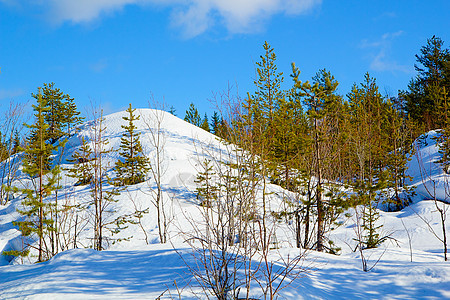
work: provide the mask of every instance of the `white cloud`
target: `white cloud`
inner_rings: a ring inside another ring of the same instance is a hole
[[[140,1],[134,0],[75,0],[77,1],[69,0],[49,0],[49,12],[54,21],[58,22],[71,21],[75,23],[88,22],[99,17],[101,14],[114,12],[121,9],[126,5],[133,4]]]
[[[209,1],[197,1],[193,4],[184,9],[177,7],[173,11],[171,20],[172,26],[180,28],[186,38],[190,38],[201,34],[214,24],[214,20],[210,14],[211,7]]]
[[[372,59],[370,66],[371,69],[377,71],[399,71],[405,73],[410,73],[412,72],[412,68],[408,66],[398,64],[396,61],[391,60],[387,57],[386,53],[382,48],[379,53]]]
[[[394,60],[390,58],[390,52],[391,46],[395,39],[399,37],[403,34],[403,31],[398,31],[396,32],[383,34],[380,39],[369,41],[371,40],[364,40],[360,43],[360,47],[364,49],[370,49],[371,53],[369,54],[370,60],[370,69],[376,71],[385,71],[410,73],[413,71],[411,67],[399,64]]]
[[[260,23],[273,15],[282,13],[292,15],[304,13],[321,4],[322,0],[75,0],[28,0],[46,10],[51,21],[58,23],[69,21],[75,23],[89,22],[105,15],[119,11],[128,5],[157,5],[163,7],[168,7],[172,9],[172,16],[171,21],[172,25],[180,28],[188,36],[195,36],[202,33],[215,24],[222,23],[231,33],[246,32],[251,32],[254,25]]]
[[[321,0],[207,0],[211,5],[211,9],[209,13],[216,12],[220,15],[228,30],[232,32],[251,32],[253,28],[261,22],[275,14],[283,13],[290,15],[295,15],[307,12],[323,1]]]

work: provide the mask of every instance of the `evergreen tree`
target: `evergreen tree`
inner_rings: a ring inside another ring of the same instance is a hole
[[[274,171],[274,176],[284,188],[293,191],[295,190],[295,179],[291,178],[295,173],[294,169],[298,170],[302,167],[298,164],[299,160],[297,159],[299,152],[306,146],[303,142],[302,138],[307,131],[307,123],[306,116],[303,111],[302,104],[292,91],[289,93],[287,98],[280,98],[277,111],[275,113],[273,122],[274,132],[271,151],[271,159],[276,163],[276,167]]]
[[[259,104],[263,118],[268,119],[268,127],[273,121],[275,112],[279,106],[280,100],[284,98],[284,94],[281,89],[281,85],[284,79],[282,75],[283,73],[277,71],[276,60],[276,56],[273,48],[266,41],[263,46],[265,53],[260,56],[261,61],[257,62],[257,69],[258,79],[255,83],[257,90],[254,96],[255,102]]]
[[[35,112],[35,123],[31,125],[26,125],[30,130],[31,141],[24,147],[23,171],[33,183],[32,187],[22,189],[22,193],[26,196],[22,202],[23,209],[17,211],[24,216],[24,220],[14,222],[19,228],[23,236],[37,236],[38,240],[38,263],[50,258],[52,254],[47,247],[45,240],[55,229],[52,215],[54,208],[54,204],[44,201],[57,187],[56,183],[59,172],[59,167],[50,168],[50,156],[52,152],[56,148],[54,145],[46,143],[48,125],[44,119],[46,108],[46,100],[42,98],[39,90],[37,97],[37,104],[32,106]],[[15,254],[28,255],[28,249],[24,249],[21,253]]]
[[[219,135],[218,134],[220,130],[219,128],[221,121],[221,119],[219,113],[216,111],[215,110],[211,118],[211,125],[210,123],[211,132],[215,134],[215,135]]]
[[[13,141],[11,154],[15,154],[15,153],[19,152],[20,146],[20,139],[18,130],[15,130],[14,134],[14,138]]]
[[[266,41],[263,46],[264,50],[264,54],[260,56],[260,61],[256,63],[257,67],[257,78],[254,82],[257,91],[252,95],[248,95],[247,103],[244,105],[245,113],[244,119],[247,124],[251,124],[251,133],[253,140],[261,149],[262,144],[267,151],[272,148],[272,138],[274,134],[274,129],[273,125],[276,111],[279,107],[280,101],[284,101],[285,94],[281,89],[281,85],[284,79],[282,72],[278,72],[276,64],[276,55],[273,48]]]
[[[357,163],[358,167],[355,172],[355,179],[353,183],[353,188],[356,193],[355,204],[362,205],[362,230],[364,231],[363,240],[358,242],[366,248],[375,248],[387,238],[380,238],[379,231],[383,225],[376,225],[379,216],[376,208],[382,201],[388,204],[392,202],[389,194],[386,189],[390,188],[396,192],[396,197],[399,197],[401,186],[400,179],[404,174],[402,169],[406,162],[406,156],[399,155],[399,146],[394,141],[395,151],[389,144],[390,138],[396,134],[399,126],[391,102],[386,100],[379,92],[376,80],[366,73],[363,83],[358,86],[354,85],[348,96],[350,104],[352,130],[351,139],[353,147],[354,159]],[[402,201],[395,198],[395,205],[401,205],[396,201]]]
[[[169,113],[175,116],[176,116],[176,110],[174,106],[170,106],[169,110],[168,111]]]
[[[74,98],[68,97],[70,96],[66,94],[64,97],[65,98],[64,107],[65,118],[63,120],[63,125],[62,129],[64,133],[68,135],[73,134],[73,130],[77,125],[81,124],[84,119],[84,118],[80,116],[80,113],[77,109],[76,105],[74,101]]]
[[[412,125],[410,120],[402,117],[399,111],[394,108],[393,103],[389,101],[387,104],[386,118],[387,122],[386,126],[388,147],[384,151],[386,152],[385,161],[387,171],[387,186],[393,193],[392,195],[388,194],[384,202],[388,206],[388,210],[400,210],[410,203],[411,199],[415,192],[415,187],[410,185],[412,178],[406,174],[407,168],[407,164],[411,159],[412,146],[414,142],[411,134],[412,130]]]
[[[260,56],[261,60],[257,63],[257,78],[254,82],[257,91],[252,95],[248,94],[246,99],[242,106],[243,114],[233,123],[242,131],[238,138],[239,146],[250,152],[257,164],[252,165],[252,171],[258,174],[261,178],[261,208],[260,245],[264,252],[269,251],[269,244],[273,235],[268,228],[267,218],[268,214],[267,185],[273,164],[271,161],[271,154],[273,145],[274,125],[274,116],[281,97],[284,98],[284,93],[281,89],[281,84],[283,80],[282,73],[277,71],[276,60],[276,56],[272,47],[266,41],[263,46],[264,50],[264,54]]]
[[[37,152],[31,151],[27,153],[27,160],[31,166],[33,164],[37,165],[45,171],[50,170],[50,157],[53,150],[55,150],[55,147],[48,145],[47,141],[49,140],[49,129],[50,125],[46,122],[45,118],[46,114],[49,110],[46,99],[42,97],[41,91],[39,87],[39,91],[36,97],[37,104],[33,106],[35,113],[36,124],[31,125],[23,124],[27,127],[30,128],[30,132],[28,136],[25,141],[25,149],[40,149],[44,152]],[[32,174],[34,177],[38,173]]]
[[[61,128],[62,123],[62,119],[65,118],[64,113],[63,97],[63,93],[58,89],[54,89],[54,83],[46,84],[45,82],[40,97],[45,101],[45,105],[44,120],[48,125],[47,130],[47,134],[46,139],[51,141],[52,143],[58,139],[63,135]],[[32,94],[33,97],[37,99],[40,95]]]
[[[377,222],[380,216],[378,211],[373,205],[369,204],[370,205],[365,205],[365,208],[363,216],[363,223],[362,227],[365,233],[364,235],[364,239],[363,243],[367,249],[376,248],[386,240],[387,236],[381,237],[379,232],[383,225],[378,225]]]
[[[436,95],[435,91],[444,88],[448,91],[450,90],[450,50],[444,48],[444,42],[439,38],[434,36],[426,41],[428,45],[421,47],[420,54],[416,55],[416,59],[419,64],[414,66],[418,74],[408,85],[408,90],[401,93],[400,96],[405,103],[406,109],[412,119],[417,121],[428,130],[432,129],[436,129],[442,126],[442,124],[437,107],[440,107],[439,99]]]
[[[199,114],[197,109],[193,103],[191,103],[188,109],[187,111],[186,109],[186,114],[184,120],[198,127],[202,126],[201,125],[201,118]]]
[[[82,119],[80,116],[80,112],[78,112],[73,98],[72,98],[67,94],[65,94],[59,89],[55,87],[53,82],[48,84],[44,83],[44,87],[42,89],[42,93],[41,97],[45,100],[46,109],[44,113],[44,120],[49,125],[47,129],[47,138],[52,144],[65,134],[69,134],[71,129],[75,126],[81,123]],[[37,99],[38,95],[32,94],[33,97]]]
[[[202,170],[198,173],[195,182],[197,185],[196,189],[197,195],[197,199],[200,200],[200,205],[209,208],[211,208],[214,202],[217,198],[217,188],[213,181],[214,174],[213,167],[210,160],[205,160],[201,162]]]
[[[68,176],[78,179],[75,185],[86,185],[91,183],[93,178],[90,162],[93,154],[90,146],[87,142],[83,136],[82,143],[79,149],[75,150],[73,154],[72,153],[72,158],[67,161],[73,163],[72,167],[68,169],[69,173]]]
[[[303,82],[299,79],[300,71],[292,63],[294,84],[296,97],[303,99],[303,103],[307,109],[306,111],[310,126],[310,142],[306,142],[312,146],[311,157],[310,174],[315,176],[314,198],[317,211],[317,231],[316,247],[317,251],[323,251],[325,246],[325,236],[326,212],[332,208],[327,208],[324,199],[324,193],[326,189],[325,178],[330,178],[333,173],[333,158],[335,157],[336,143],[339,139],[335,135],[339,133],[336,114],[341,110],[342,98],[336,94],[338,83],[331,74],[331,73],[325,70],[320,70],[313,79],[313,85],[309,81]]]
[[[211,132],[213,133],[217,136],[226,140],[227,139],[229,134],[229,130],[227,122],[220,116],[218,112],[214,111],[213,115],[211,119],[210,128]]]
[[[200,127],[206,131],[210,132],[210,130],[208,118],[206,113],[205,113],[202,123]]]
[[[6,135],[3,135],[0,131],[0,163],[9,157],[9,150],[8,152],[9,145],[8,147],[9,142],[7,139]]]
[[[354,190],[358,193],[352,197],[354,197],[356,202],[354,203],[361,205],[362,213],[361,236],[355,239],[362,249],[360,250],[367,249],[376,248],[386,240],[387,236],[380,237],[380,231],[382,226],[378,221],[380,217],[378,210],[376,208],[374,203],[369,200],[376,198],[376,193],[381,189],[387,187],[384,185],[382,180],[379,184],[371,185],[367,182],[359,182],[354,186]]]
[[[117,180],[119,185],[130,185],[140,183],[144,181],[149,170],[149,159],[143,155],[143,149],[139,138],[140,134],[136,130],[135,121],[139,120],[140,116],[134,115],[135,109],[132,109],[131,102],[127,110],[128,116],[122,118],[129,123],[121,126],[125,131],[121,140],[120,150],[119,154],[125,159],[117,161],[115,169],[117,174]]]

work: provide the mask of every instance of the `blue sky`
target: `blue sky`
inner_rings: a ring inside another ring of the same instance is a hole
[[[345,95],[354,83],[361,82],[366,71],[376,78],[382,93],[397,94],[398,89],[405,89],[414,72],[415,55],[432,35],[443,38],[446,46],[450,47],[450,0],[427,1],[401,0],[393,1],[269,0],[20,0],[0,0],[0,109],[6,107],[10,100],[28,102],[31,93],[44,83],[55,82],[55,86],[74,97],[81,111],[85,111],[91,101],[103,105],[106,113],[125,109],[130,101],[136,107],[147,107],[152,94],[154,99],[175,106],[178,116],[182,117],[190,102],[194,102],[202,114],[213,110],[213,105],[208,101],[214,94],[225,91],[229,84],[237,88],[241,96],[254,91],[255,63],[263,52],[262,44],[267,41],[274,47],[279,71],[284,72],[286,88],[290,86],[291,61],[300,67],[302,80],[310,79],[319,69],[327,68],[340,83],[339,92]]]

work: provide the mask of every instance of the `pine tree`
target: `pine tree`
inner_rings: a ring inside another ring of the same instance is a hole
[[[168,111],[169,113],[175,116],[176,116],[176,110],[174,106],[170,106],[169,110]]]
[[[380,238],[379,232],[382,226],[375,224],[379,217],[376,207],[383,201],[387,203],[391,200],[386,188],[390,187],[395,190],[400,188],[399,178],[403,175],[401,168],[406,162],[406,157],[401,156],[389,146],[390,136],[395,133],[390,131],[390,125],[398,125],[389,122],[389,118],[394,118],[391,103],[386,101],[379,92],[376,80],[366,73],[363,84],[353,86],[352,90],[348,95],[350,104],[351,122],[352,126],[351,137],[354,158],[358,166],[355,172],[355,179],[353,183],[353,190],[357,193],[355,204],[362,205],[362,218],[363,222],[362,229],[364,231],[363,240],[358,242],[366,248],[375,248],[387,238]]]
[[[275,123],[275,116],[280,103],[285,98],[285,92],[280,88],[283,81],[282,73],[277,71],[276,60],[276,56],[272,47],[266,41],[263,46],[264,50],[264,54],[260,56],[260,61],[256,63],[257,67],[257,77],[254,83],[257,90],[252,94],[249,93],[242,104],[241,111],[243,112],[238,117],[230,121],[230,127],[224,127],[231,133],[226,135],[229,140],[249,152],[248,164],[249,180],[252,184],[255,178],[260,178],[261,191],[260,208],[256,206],[256,198],[255,191],[252,187],[249,203],[250,208],[246,210],[247,218],[250,214],[261,213],[261,221],[259,231],[260,238],[256,242],[266,254],[271,240],[275,234],[269,230],[268,215],[268,197],[267,186],[273,172],[277,167],[273,162]]]
[[[8,147],[9,142],[7,139],[6,135],[3,135],[0,131],[0,163],[9,157],[9,150],[8,152],[9,145]]]
[[[416,55],[416,59],[419,64],[414,66],[418,74],[408,85],[408,90],[401,93],[400,96],[406,104],[406,109],[412,119],[417,121],[428,130],[432,129],[436,129],[442,126],[438,108],[440,106],[439,99],[435,97],[434,89],[445,87],[447,91],[450,90],[450,49],[444,48],[444,42],[439,38],[434,36],[426,41],[428,45],[421,47],[420,54]]]
[[[210,130],[208,118],[206,113],[205,113],[202,123],[200,127],[206,131],[210,132]]]
[[[276,164],[276,168],[274,171],[274,176],[284,188],[294,191],[295,189],[294,169],[300,170],[301,166],[297,163],[300,161],[296,158],[305,146],[303,142],[303,137],[307,131],[308,124],[300,101],[295,96],[292,90],[286,98],[279,98],[278,108],[275,114],[273,123],[274,131],[271,152],[271,158]]]
[[[62,130],[63,130],[65,134],[70,135],[73,133],[73,129],[78,125],[81,124],[84,119],[84,118],[80,116],[80,112],[78,111],[75,103],[73,98],[66,94],[65,96],[64,109],[65,118],[63,118],[63,124]]]
[[[220,130],[219,128],[221,121],[221,119],[219,113],[216,111],[215,110],[211,118],[210,129],[211,127],[211,132],[218,136],[219,136],[218,134]]]
[[[119,153],[124,159],[124,161],[117,161],[115,169],[117,174],[117,178],[119,185],[131,185],[143,182],[144,181],[149,170],[149,159],[143,155],[143,151],[139,136],[141,135],[137,131],[134,122],[140,119],[140,115],[136,116],[134,113],[136,109],[132,109],[131,102],[127,110],[128,116],[123,117],[123,120],[127,121],[129,124],[120,126],[125,130],[121,139],[120,151]]]
[[[73,163],[72,167],[68,169],[69,173],[68,176],[77,179],[76,185],[86,185],[91,183],[93,178],[90,162],[92,158],[93,153],[91,148],[87,142],[83,136],[82,143],[79,149],[75,150],[73,154],[72,153],[72,158],[67,161]]]
[[[46,133],[49,125],[45,123],[44,117],[46,109],[46,101],[41,96],[40,90],[37,96],[37,104],[32,106],[35,111],[35,123],[31,125],[26,125],[31,131],[31,139],[24,149],[23,171],[34,183],[32,188],[26,188],[21,191],[26,196],[22,202],[23,209],[17,211],[26,218],[23,220],[14,222],[19,228],[23,236],[37,236],[38,240],[38,263],[50,258],[51,254],[44,239],[48,236],[55,230],[54,221],[51,216],[54,209],[54,204],[44,201],[57,187],[57,178],[59,175],[59,167],[50,167],[50,157],[51,153],[56,147],[46,142],[47,135]],[[24,255],[28,255],[28,249],[23,249],[25,250],[18,254]]]
[[[301,98],[307,110],[307,114],[310,125],[310,141],[306,143],[312,145],[311,154],[312,157],[310,169],[311,175],[315,176],[314,196],[317,212],[317,231],[316,247],[317,251],[323,251],[325,243],[325,234],[326,214],[327,208],[324,199],[324,194],[326,186],[325,181],[326,176],[331,177],[333,171],[332,160],[335,154],[336,141],[340,140],[334,135],[338,133],[337,118],[336,114],[341,110],[342,101],[341,97],[336,94],[338,83],[329,71],[324,70],[320,70],[314,78],[313,85],[309,81],[303,82],[299,79],[300,71],[292,63],[295,93],[297,97]]]
[[[226,140],[229,134],[229,130],[227,122],[220,116],[218,112],[214,111],[209,127],[212,133],[213,133],[217,136]]]
[[[214,202],[217,198],[217,188],[213,181],[214,174],[212,165],[210,160],[205,160],[201,162],[202,170],[198,173],[195,182],[197,185],[196,189],[197,195],[197,199],[200,200],[200,205],[209,208],[211,208]]]
[[[362,227],[365,232],[364,239],[363,243],[367,249],[376,248],[385,241],[388,237],[380,237],[380,230],[382,227],[382,225],[377,225],[377,221],[379,220],[379,213],[375,207],[371,204],[367,204],[365,208],[363,216],[363,223]]]
[[[187,111],[186,109],[186,114],[184,120],[198,127],[202,126],[201,125],[201,118],[199,114],[197,109],[193,103],[191,103],[188,109]]]
[[[264,54],[260,56],[260,61],[256,63],[257,67],[257,78],[254,82],[256,89],[255,93],[252,95],[249,94],[244,105],[245,114],[244,118],[246,123],[250,124],[252,139],[260,148],[263,144],[266,152],[272,148],[272,138],[274,134],[274,129],[273,125],[276,111],[279,107],[280,101],[283,101],[285,94],[281,89],[281,85],[284,79],[282,72],[278,72],[276,64],[276,56],[273,48],[266,41],[263,46],[264,50]]]
[[[11,154],[14,154],[18,152],[20,147],[20,139],[18,130],[15,130],[14,134],[14,138],[13,141]]]
[[[413,140],[411,137],[412,128],[411,121],[401,116],[399,111],[394,108],[393,103],[389,101],[387,104],[386,118],[387,122],[386,127],[387,134],[386,136],[389,146],[385,151],[386,152],[385,161],[387,171],[387,186],[393,193],[392,195],[388,194],[384,202],[388,206],[388,210],[395,211],[402,209],[411,202],[411,198],[415,192],[415,187],[410,185],[412,177],[407,175],[407,164],[411,159],[410,154],[412,150]]]
[[[268,120],[268,128],[273,121],[275,112],[279,106],[280,100],[284,98],[284,94],[281,89],[281,85],[284,79],[282,75],[283,73],[277,71],[276,60],[276,55],[273,48],[266,41],[263,46],[265,53],[260,56],[261,61],[257,62],[257,69],[258,79],[255,83],[257,90],[254,96],[255,102],[260,106],[262,115],[264,119]]]
[[[71,129],[82,122],[83,118],[79,116],[81,112],[78,112],[73,98],[68,95],[63,93],[60,89],[56,88],[55,87],[53,82],[48,84],[44,83],[44,87],[42,89],[42,93],[41,97],[45,100],[46,109],[44,113],[44,120],[49,125],[47,129],[47,138],[52,144],[65,134],[69,134]],[[32,94],[33,97],[37,99],[38,95]]]
[[[373,199],[377,198],[377,193],[381,190],[386,188],[385,179],[381,178],[375,185],[368,181],[364,182],[358,181],[353,187],[356,194],[353,195],[354,205],[361,205],[355,210],[361,209],[362,211],[361,215],[362,219],[361,229],[362,235],[355,239],[363,249],[367,249],[376,248],[386,240],[387,236],[380,237],[380,231],[383,226],[377,222],[380,218],[379,213],[375,206],[377,206]]]

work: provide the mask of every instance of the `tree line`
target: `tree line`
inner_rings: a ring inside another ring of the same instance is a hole
[[[308,270],[298,266],[304,257],[304,250],[325,251],[336,255],[340,250],[330,238],[330,232],[339,225],[338,218],[348,208],[355,209],[355,250],[360,252],[363,270],[370,270],[363,250],[377,247],[391,237],[382,233],[377,207],[392,211],[401,209],[410,203],[415,191],[406,172],[407,164],[416,150],[413,142],[424,132],[435,129],[439,131],[438,140],[443,158],[438,163],[448,165],[448,97],[450,62],[450,51],[444,48],[442,39],[431,37],[417,56],[417,76],[412,79],[407,89],[395,96],[381,95],[375,78],[366,73],[361,83],[353,85],[350,92],[344,96],[337,93],[338,81],[327,69],[319,70],[311,80],[302,80],[300,71],[293,62],[291,76],[292,84],[289,89],[281,89],[285,77],[277,70],[275,50],[266,42],[263,46],[264,51],[256,65],[257,77],[254,82],[256,90],[245,97],[235,96],[230,89],[218,95],[220,128],[219,135],[228,146],[224,154],[218,156],[210,149],[203,149],[207,158],[200,161],[200,168],[197,178],[197,197],[202,210],[204,231],[197,230],[187,235],[187,239],[198,254],[201,268],[206,269],[206,274],[192,268],[199,284],[222,300],[232,291],[237,299],[241,287],[248,292],[252,281],[260,286],[266,298],[273,299],[281,287],[286,275],[296,277]],[[292,239],[286,242],[301,249],[289,263],[274,252],[280,245],[277,232],[279,222],[292,227]],[[185,120],[208,131],[207,115],[202,119],[192,103],[186,113]],[[284,203],[278,207],[270,207],[274,196],[269,184],[277,184],[287,191],[281,196]],[[425,197],[434,197],[442,221],[444,254],[446,260],[445,208],[437,204],[436,196],[431,193]],[[256,273],[246,266],[256,256]],[[275,263],[282,268],[274,270]]]
[[[439,163],[448,164],[447,145],[449,140],[446,128],[448,120],[448,106],[447,102],[450,76],[450,53],[441,39],[433,36],[416,56],[417,76],[412,79],[406,90],[400,91],[397,96],[381,95],[375,78],[366,73],[361,83],[353,85],[350,92],[344,96],[337,93],[338,82],[329,70],[322,69],[310,80],[301,79],[301,72],[293,62],[291,75],[292,87],[284,90],[281,86],[285,79],[282,73],[277,71],[275,50],[266,42],[264,46],[264,52],[257,64],[256,91],[243,98],[238,96],[231,100],[229,92],[224,93],[225,100],[217,101],[228,104],[221,107],[220,121],[222,138],[254,156],[249,161],[257,158],[258,163],[247,171],[247,179],[235,178],[234,181],[250,181],[260,178],[263,186],[273,182],[298,195],[297,205],[292,205],[283,213],[296,224],[296,243],[298,247],[335,253],[334,243],[328,237],[329,230],[335,226],[334,221],[343,210],[350,207],[361,207],[362,231],[359,241],[362,248],[375,248],[388,237],[380,236],[380,227],[377,223],[378,215],[376,208],[382,207],[387,210],[398,210],[408,205],[414,193],[410,178],[406,173],[407,164],[414,150],[413,143],[421,133],[434,129],[440,130],[440,141],[443,158]],[[198,194],[207,198],[206,205],[210,206],[211,199],[219,188],[209,186],[213,174],[220,173],[217,167],[211,172],[211,162],[205,162],[204,171],[199,177]],[[186,113],[185,120],[208,130],[192,103]],[[261,197],[264,205],[266,196],[263,190]],[[343,189],[351,189],[352,193],[344,193]],[[261,214],[267,213],[263,207]]]

